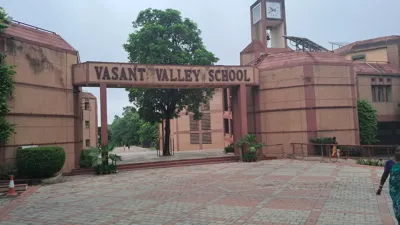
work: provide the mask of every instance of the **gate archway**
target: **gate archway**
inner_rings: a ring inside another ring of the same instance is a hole
[[[76,87],[100,87],[100,98],[101,144],[108,145],[107,101],[107,88],[133,88],[137,87],[144,88],[215,88],[238,87],[233,89],[232,98],[233,127],[234,141],[248,133],[247,102],[248,86],[259,86],[258,68],[248,66],[201,66],[159,65],[149,65],[125,63],[99,62],[90,61],[73,65],[72,69],[73,77],[73,85]],[[79,159],[79,152],[75,152],[76,157]],[[235,149],[235,155],[239,154],[237,149]]]

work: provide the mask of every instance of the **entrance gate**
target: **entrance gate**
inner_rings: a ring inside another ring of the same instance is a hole
[[[107,101],[107,88],[133,88],[137,87],[144,88],[214,88],[235,87],[231,102],[234,122],[233,128],[234,136],[234,141],[248,133],[247,102],[248,87],[259,85],[258,69],[253,67],[239,66],[189,66],[167,65],[148,65],[124,63],[96,62],[86,62],[73,65],[72,69],[73,77],[73,85],[76,87],[88,86],[86,87],[100,87],[100,105],[101,127],[101,145],[108,145]],[[75,149],[76,162],[79,162],[79,150],[83,147]],[[235,148],[235,156],[240,153]]]

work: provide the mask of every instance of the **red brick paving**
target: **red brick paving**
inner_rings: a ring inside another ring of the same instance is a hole
[[[78,224],[82,225],[101,224],[123,225],[132,223],[149,225],[166,224],[170,225],[205,224],[234,224],[238,225],[263,224],[285,225],[292,224],[318,225],[335,223],[348,225],[365,224],[395,224],[391,214],[392,210],[386,184],[382,197],[374,194],[382,168],[353,166],[338,163],[324,164],[317,162],[310,162],[286,160],[275,160],[255,163],[231,163],[223,165],[215,165],[169,168],[167,173],[162,169],[125,172],[108,176],[80,176],[67,178],[67,182],[58,184],[32,188],[19,198],[8,203],[0,209],[0,220],[8,225],[32,223],[39,224]]]

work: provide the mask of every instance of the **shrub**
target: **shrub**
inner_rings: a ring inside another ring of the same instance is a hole
[[[91,154],[95,151],[97,151],[97,149],[93,148],[89,148],[91,149],[86,149],[81,151],[80,156],[80,167],[83,168],[91,168],[93,163],[93,154]]]
[[[242,160],[246,162],[254,162],[258,160],[258,158],[259,150],[266,146],[265,144],[257,141],[256,135],[251,134],[247,134],[247,135],[239,140],[238,139],[237,145],[240,149],[242,157]],[[243,155],[243,150],[244,146],[247,146],[248,150],[248,152],[244,154]]]
[[[11,164],[2,164],[4,165],[0,165],[0,180],[9,180],[11,174],[12,175],[16,175],[17,170],[16,169],[15,165]]]
[[[224,153],[234,153],[234,145],[232,144],[229,145],[224,148]]]
[[[323,137],[319,138],[311,138],[310,141],[311,143],[316,144],[334,144],[334,142],[333,137]]]
[[[256,162],[258,160],[258,156],[257,152],[249,152],[243,155],[243,161],[246,162]]]
[[[122,157],[115,154],[109,154],[114,150],[114,146],[110,145],[109,145],[99,148],[95,148],[91,149],[90,155],[92,156],[92,168],[93,166],[95,172],[99,175],[103,174],[116,173],[117,171],[117,161],[122,161]],[[111,164],[109,164],[110,159],[111,160]],[[101,156],[100,158],[98,157]]]
[[[39,178],[50,177],[61,170],[64,164],[66,157],[63,147],[34,147],[36,148],[19,149],[17,150],[16,159],[16,164],[19,175],[20,175],[32,178]]]
[[[381,159],[372,159],[360,158],[356,160],[356,163],[362,165],[376,166],[380,167],[384,167],[385,163],[385,161]]]
[[[333,137],[322,137],[320,138],[312,138],[308,141],[313,144],[318,144],[313,146],[314,154],[319,155],[321,154],[321,150],[325,151],[323,152],[327,151],[326,147],[322,146],[323,145],[335,144],[334,143]],[[325,153],[323,154],[327,154],[329,153]]]

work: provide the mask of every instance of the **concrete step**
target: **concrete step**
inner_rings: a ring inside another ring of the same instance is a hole
[[[28,189],[28,185],[26,184],[16,184],[14,185],[17,192],[18,191],[26,191]],[[9,186],[7,185],[0,185],[0,193],[7,193],[9,189]]]
[[[226,157],[216,157],[210,158],[192,159],[176,160],[172,160],[152,162],[147,162],[131,164],[126,164],[118,165],[118,171],[130,170],[149,169],[154,168],[158,168],[175,167],[182,166],[199,165],[219,163],[234,162],[238,162],[239,158],[235,156],[228,156]],[[72,175],[78,175],[89,174],[93,173],[93,168],[82,168],[80,169],[74,169],[70,174],[66,174],[67,176]]]

